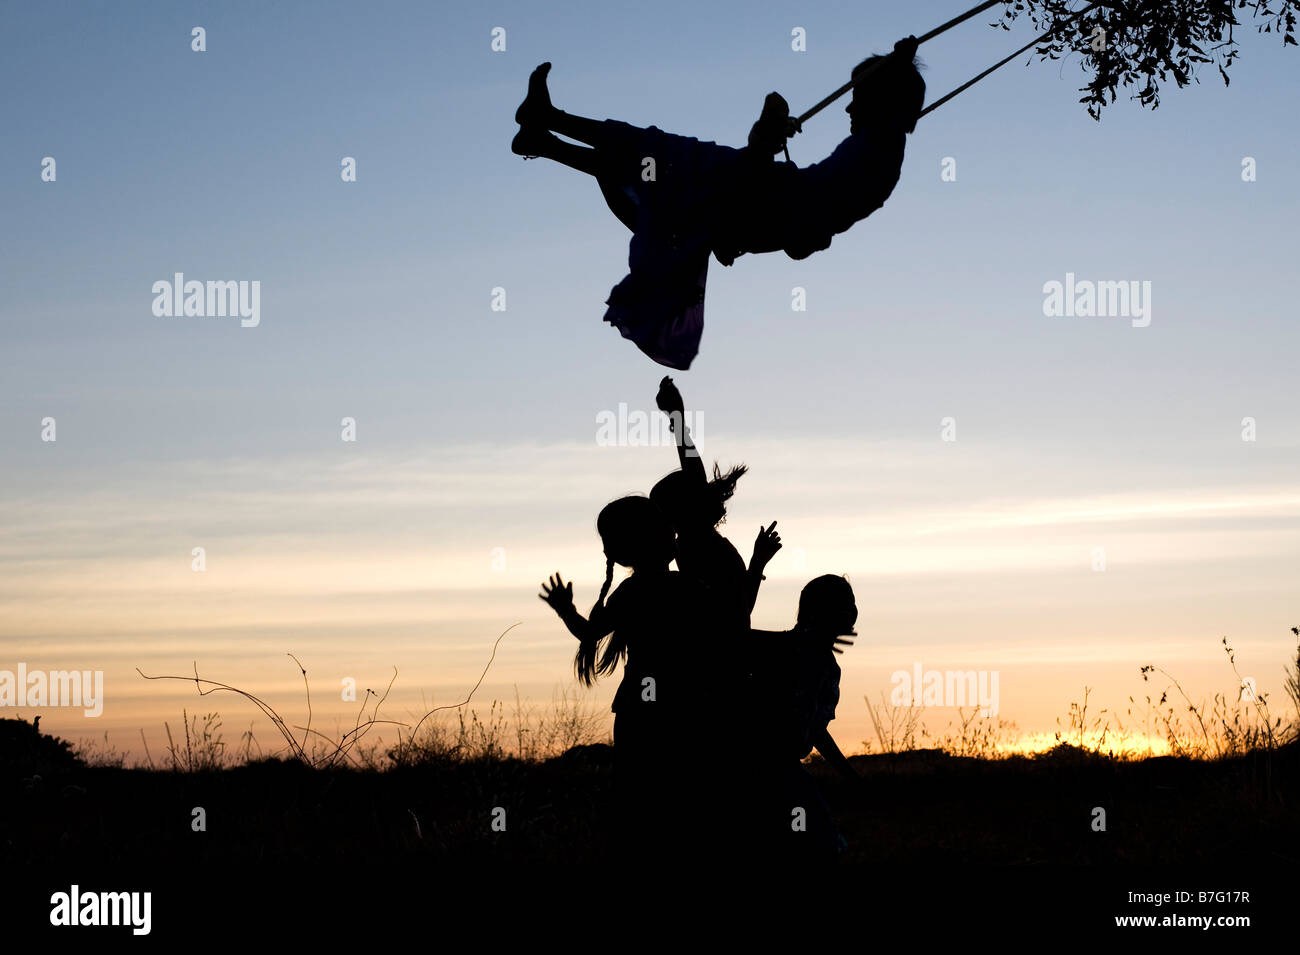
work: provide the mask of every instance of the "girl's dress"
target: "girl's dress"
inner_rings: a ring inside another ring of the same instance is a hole
[[[597,178],[610,209],[632,230],[628,275],[611,289],[604,318],[657,363],[686,371],[698,352],[703,327],[705,290],[710,252],[728,266],[741,254],[782,250],[799,260],[830,246],[831,239],[882,206],[899,179],[905,141],[904,133],[873,137],[861,132],[848,136],[827,159],[804,169],[741,149],[607,119],[600,151],[605,172]]]

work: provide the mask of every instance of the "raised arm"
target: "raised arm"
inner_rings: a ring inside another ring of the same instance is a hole
[[[584,618],[576,609],[573,599],[572,582],[563,582],[558,572],[541,584],[541,592],[538,596],[554,610],[572,634],[581,641],[597,640],[609,633],[612,628],[608,624],[608,618],[604,611],[604,605],[599,602],[594,605],[589,618]]]
[[[779,533],[775,531],[776,521],[766,528],[761,526],[755,541],[753,553],[747,569],[746,611],[751,614],[756,602],[757,594],[763,580],[765,568],[775,554],[782,546]]]
[[[662,379],[656,398],[657,406],[669,417],[670,427],[674,431],[680,465],[683,472],[702,486],[708,483],[707,473],[700,455],[693,443],[684,419],[684,400],[669,375]]]

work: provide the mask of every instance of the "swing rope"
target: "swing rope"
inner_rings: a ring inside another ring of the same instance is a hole
[[[917,46],[938,36],[968,19],[998,4],[1003,0],[987,0],[923,35],[916,40]],[[849,81],[824,98],[797,118],[800,125],[852,89],[855,79]],[[881,65],[878,60],[876,64],[863,70],[855,80],[859,82]]]
[[[919,115],[923,116],[945,103],[1031,48],[1049,39],[1060,29],[1102,4],[1095,2],[1064,19],[1057,22],[1046,32],[1001,61],[928,106]],[[799,126],[843,95],[884,64],[887,58],[882,57],[799,116],[797,122]],[[1003,0],[986,0],[914,40],[917,46],[944,33],[963,22],[1005,1]]]
[[[1060,28],[1073,22],[1100,5],[1099,3],[1094,3],[1082,9],[1068,18],[1057,23],[1043,34],[976,76],[924,108],[919,114],[918,119],[924,116],[955,97],[978,82],[1034,47],[1049,40]]]

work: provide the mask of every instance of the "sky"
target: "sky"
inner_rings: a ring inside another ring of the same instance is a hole
[[[316,722],[352,721],[341,683],[382,688],[397,670],[386,715],[414,722],[428,705],[463,700],[509,626],[475,701],[577,697],[604,713],[615,683],[579,694],[570,669],[574,641],[535,594],[549,572],[573,578],[580,608],[593,601],[605,569],[594,517],[609,499],[646,490],[676,464],[672,447],[597,440],[601,414],[651,415],[661,369],[601,321],[605,296],[626,270],[627,235],[584,174],[510,153],[514,112],[533,66],[552,61],[551,97],[563,109],[740,145],[771,89],[800,111],[843,82],[855,62],[960,13],[961,4],[523,3],[88,2],[4,5],[0,263],[0,669],[103,669],[104,714],[47,708],[41,728],[137,753],[188,712],[221,711],[229,741],[251,724],[269,745],[274,734],[246,702],[138,675],[193,673],[258,692],[299,722],[306,714],[295,654],[310,674]],[[1239,686],[1220,641],[1283,713],[1282,676],[1300,619],[1300,417],[1294,392],[1296,243],[1299,59],[1272,36],[1237,31],[1242,53],[1226,89],[1212,70],[1150,111],[1121,98],[1095,123],[1080,104],[1078,57],[1050,64],[1023,57],[925,118],[910,139],[900,182],[884,208],[804,262],[768,254],[711,266],[703,347],[690,372],[676,373],[706,458],[750,465],[722,529],[747,557],[759,524],[776,520],[786,546],[770,565],[753,623],[774,630],[792,625],[799,587],[820,573],[846,573],[858,594],[860,639],[846,655],[835,735],[847,752],[878,743],[864,697],[881,704],[896,671],[960,669],[999,673],[998,715],[1029,735],[1052,734],[1079,699],[1142,732],[1131,706],[1166,685],[1142,682],[1141,665],[1162,666],[1198,701]],[[990,13],[921,47],[931,101],[1028,40],[1031,26],[992,30]],[[155,316],[153,285],[180,272],[190,279],[260,282],[260,320]],[[1149,282],[1150,321],[1045,314],[1045,284],[1075,280]],[[823,159],[848,131],[839,103],[790,142],[800,165]],[[925,712],[938,729],[958,714],[950,706]]]

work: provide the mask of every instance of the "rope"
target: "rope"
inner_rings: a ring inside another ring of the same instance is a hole
[[[916,41],[918,45],[938,36],[968,19],[998,4],[1004,0],[987,0],[983,2],[921,36]],[[815,115],[851,89],[855,80],[850,80],[802,114],[797,118],[800,124]],[[859,82],[878,68],[881,61],[859,73],[856,79]]]
[[[918,38],[918,45],[938,36],[968,19],[998,4],[1004,0],[992,0],[976,6],[943,24]]]
[[[1101,4],[1094,3],[1069,17],[1057,23],[1043,34],[997,63],[929,105],[922,110],[917,118],[922,117],[939,107],[1022,54],[1041,43],[1047,41],[1062,27],[1076,20]]]
[[[1061,28],[1101,5],[1095,2],[1057,23],[1045,33],[964,84],[925,108],[919,115],[923,116],[962,92],[1033,47],[1047,40]],[[799,126],[843,95],[884,64],[888,57],[882,57],[799,116],[797,120]],[[986,0],[915,39],[918,45],[936,37],[965,21],[998,4],[1004,0]]]

